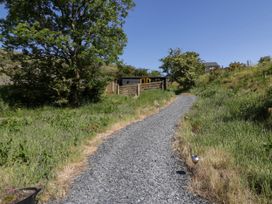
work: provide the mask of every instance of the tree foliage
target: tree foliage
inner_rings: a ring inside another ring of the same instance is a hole
[[[130,76],[134,76],[134,73],[136,68],[130,65],[122,64],[118,64],[116,76],[117,78]]]
[[[118,70],[116,76],[117,78],[124,77],[141,76],[150,76],[150,72],[149,74],[148,69],[141,68],[137,68],[131,65],[121,64],[118,65]]]
[[[238,69],[245,68],[246,66],[246,64],[239,62],[235,62],[237,61],[230,63],[228,69],[230,69],[232,71]]]
[[[149,76],[156,77],[161,77],[161,73],[160,72],[156,70],[152,70],[149,74]]]
[[[11,58],[21,64],[5,71],[11,78],[15,87],[19,88],[18,92],[27,103],[35,101],[36,102],[48,101],[62,105],[67,104],[79,105],[84,100],[98,98],[103,89],[104,79],[100,73],[100,69],[103,64],[113,63],[117,61],[119,56],[122,52],[127,40],[126,36],[123,30],[123,25],[128,12],[134,5],[133,0],[31,0],[22,0],[18,1],[10,0],[1,1],[8,10],[8,16],[0,21],[1,35],[1,39],[5,50],[15,52],[20,52]]]
[[[205,67],[200,58],[198,53],[194,52],[185,52],[183,53],[179,48],[177,49],[170,49],[168,56],[165,57],[161,59],[162,65],[161,64],[161,69],[170,77],[171,81],[176,81],[182,88],[187,89],[191,87],[195,84],[195,81],[199,75],[204,73],[205,71]]]
[[[149,76],[148,69],[140,68],[136,69],[135,68],[134,75],[136,76],[140,76],[138,77],[143,76]]]
[[[270,63],[272,60],[270,56],[263,56],[265,57],[261,57],[259,60],[259,64],[261,64]]]

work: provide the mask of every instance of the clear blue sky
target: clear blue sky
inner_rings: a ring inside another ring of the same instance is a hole
[[[267,55],[272,55],[272,0],[135,0],[136,6],[130,13],[125,26],[125,31],[128,36],[128,44],[121,59],[126,63],[138,67],[152,69],[158,69],[160,63],[159,59],[167,55],[169,48],[175,48],[179,47],[185,51],[194,51],[198,52],[203,60],[210,61],[215,61],[224,66],[233,61],[238,61],[245,62],[250,59],[253,63],[258,61],[259,57]],[[6,11],[0,6],[0,16],[5,16]]]
[[[203,60],[210,61],[215,61],[224,66],[233,61],[238,61],[245,62],[250,59],[253,63],[257,62],[260,56],[272,55],[272,0],[136,0],[136,6],[129,16],[125,26],[125,30],[128,36],[128,45],[122,57],[127,64],[154,69],[157,69],[160,65],[159,59],[167,55],[169,48],[174,48],[179,47],[185,51],[194,51],[198,52]]]

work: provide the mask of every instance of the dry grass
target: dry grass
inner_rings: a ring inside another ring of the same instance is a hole
[[[167,107],[169,105],[174,101],[175,97],[172,97],[170,101],[163,100],[159,106],[152,106],[136,110],[136,114],[132,117],[112,125],[104,132],[96,135],[96,136],[88,141],[81,147],[82,153],[72,162],[59,169],[56,174],[56,178],[48,184],[45,188],[43,193],[39,199],[43,204],[49,201],[49,199],[56,199],[63,198],[68,193],[69,187],[73,181],[75,177],[79,175],[83,171],[85,170],[88,164],[88,158],[96,152],[98,148],[103,142],[103,141],[109,137],[115,132],[120,130],[128,125],[129,125],[142,120],[149,116],[158,112],[163,108]],[[154,104],[157,104],[158,102],[154,100]]]
[[[202,76],[198,82],[196,87],[192,91],[198,95],[198,100],[184,122],[180,140],[180,148],[184,148],[182,151],[183,155],[194,153],[200,155],[202,159],[198,165],[194,166],[187,162],[194,172],[194,184],[192,185],[194,189],[207,197],[222,203],[259,203],[265,204],[272,203],[272,165],[271,161],[272,155],[272,117],[271,113],[272,101],[272,64],[267,64],[250,68],[240,69],[232,71],[224,70]],[[191,160],[189,156],[187,160]]]
[[[189,169],[192,173],[192,181],[189,188],[191,190],[199,195],[217,203],[232,204],[253,204],[257,202],[255,197],[241,182],[241,180],[237,170],[234,164],[234,161],[230,154],[223,150],[219,148],[211,148],[207,151],[201,151],[201,146],[197,150],[200,154],[200,161],[195,165],[191,159],[191,155],[194,154],[194,151],[188,142],[186,138],[190,137],[194,137],[194,133],[190,131],[191,129],[190,125],[187,121],[183,121],[177,136],[177,141],[175,147],[180,153],[180,154],[185,161]]]

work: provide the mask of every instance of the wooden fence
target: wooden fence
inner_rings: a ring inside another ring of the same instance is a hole
[[[141,91],[140,88],[141,90],[140,84],[134,84],[132,85],[118,86],[117,94],[119,95],[134,96],[139,96]]]
[[[115,94],[129,96],[139,96],[141,92],[145,90],[156,89],[164,89],[165,87],[163,83],[164,82],[155,82],[149,83],[135,84],[120,86],[117,84],[113,82],[107,86],[106,91],[107,94]]]
[[[154,82],[150,83],[146,83],[140,84],[141,88],[141,92],[142,90],[157,89],[163,89],[163,83],[161,82]]]

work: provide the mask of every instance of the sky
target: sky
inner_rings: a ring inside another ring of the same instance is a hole
[[[170,48],[180,48],[184,51],[197,51],[202,59],[209,62],[212,61],[218,62],[221,66],[227,66],[230,62],[237,61],[246,63],[248,59],[253,63],[257,62],[261,56],[272,55],[272,0],[136,0],[136,6],[130,13],[124,28],[128,38],[128,43],[121,58],[125,63],[139,67],[151,69],[158,69],[161,64],[159,60],[167,55]]]
[[[160,59],[166,56],[170,48],[180,48],[184,51],[194,51],[199,53],[201,58],[207,62],[216,61],[222,66],[226,66],[231,62],[236,61],[245,62],[249,59],[253,64],[257,62],[261,56],[272,55],[272,0],[135,0],[136,6],[129,14],[124,29],[128,38],[127,46],[124,50],[124,54],[120,57],[125,63],[140,68],[146,68],[152,70],[158,70],[161,64]],[[6,12],[4,8],[0,6],[0,17],[6,16]]]

